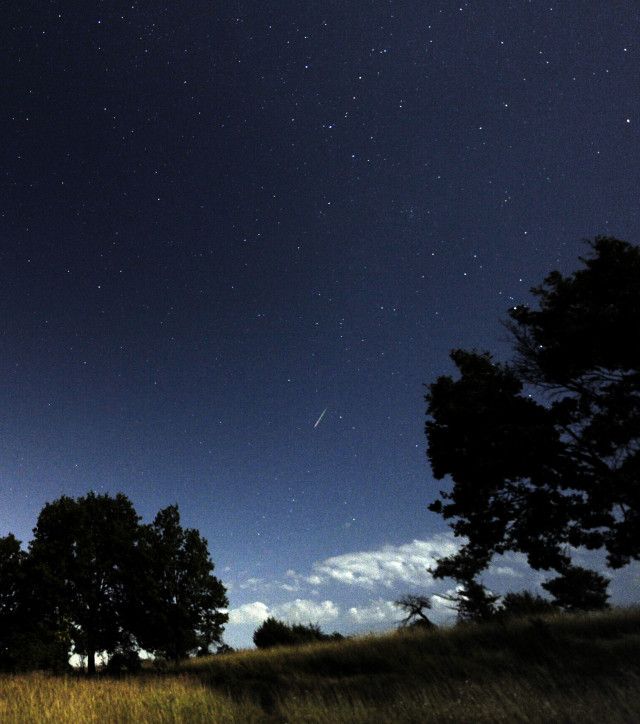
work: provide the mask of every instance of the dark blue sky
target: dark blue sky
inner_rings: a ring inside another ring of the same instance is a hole
[[[184,523],[207,536],[220,579],[230,588],[232,619],[227,640],[241,646],[267,612],[344,631],[391,625],[396,618],[388,602],[408,590],[436,589],[424,570],[434,551],[450,550],[444,522],[426,509],[441,484],[433,481],[425,454],[423,385],[452,370],[447,353],[455,346],[508,352],[501,321],[510,305],[532,301],[528,291],[553,269],[572,272],[585,248],[580,240],[602,234],[639,242],[640,17],[635,3],[521,0],[459,3],[346,0],[315,3],[201,2],[146,3],[130,2],[15,2],[6,9],[0,33],[3,79],[0,85],[0,301],[0,385],[3,399],[0,442],[0,536],[10,531],[26,542],[45,501],[95,491],[127,494],[146,521],[165,505],[178,502]],[[514,558],[501,574],[506,588],[525,587]],[[623,597],[629,578],[613,592]]]

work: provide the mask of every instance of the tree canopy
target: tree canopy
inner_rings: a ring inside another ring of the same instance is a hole
[[[67,620],[75,653],[87,657],[89,674],[95,672],[95,654],[99,651],[114,651],[128,633],[124,617],[129,579],[137,573],[134,559],[139,519],[130,501],[122,494],[113,497],[91,493],[76,500],[65,496],[51,503],[47,503],[39,515],[29,552],[38,576],[33,582],[46,602],[49,615],[60,623]]]
[[[12,534],[0,540],[0,669],[64,668],[72,652],[87,658],[89,674],[95,672],[95,654],[105,651],[114,662],[125,661],[131,669],[140,649],[175,660],[219,642],[228,615],[220,610],[228,604],[223,584],[212,574],[213,568],[206,542],[195,529],[182,529],[177,505],[161,510],[152,524],[142,526],[130,500],[121,493],[114,497],[92,493],[75,500],[65,496],[45,505],[38,518],[33,538],[26,553]]]
[[[199,651],[208,651],[211,645],[221,643],[221,635],[228,615],[217,610],[227,604],[225,589],[217,578],[211,574],[214,567],[208,555],[207,542],[196,529],[182,529],[178,506],[170,506],[158,513],[152,524],[143,528],[141,546],[150,584],[139,595],[145,602],[146,613],[140,624],[140,638],[145,648],[174,661]]]
[[[568,276],[553,271],[533,292],[539,307],[518,306],[510,309],[507,324],[513,344],[514,357],[509,363],[496,362],[489,352],[455,350],[450,353],[459,377],[442,376],[429,386],[426,430],[430,463],[436,479],[450,478],[452,484],[429,508],[449,520],[455,534],[469,539],[459,554],[440,560],[433,573],[468,582],[488,565],[493,555],[509,551],[523,552],[534,570],[554,570],[582,587],[592,602],[606,601],[606,578],[585,576],[571,561],[571,546],[605,550],[609,567],[618,568],[640,558],[640,384],[640,248],[607,236],[588,242],[590,255],[580,260],[584,266]],[[563,584],[548,585],[551,593],[564,591]]]

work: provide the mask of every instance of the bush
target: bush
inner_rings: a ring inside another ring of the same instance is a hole
[[[559,576],[541,584],[543,588],[553,596],[555,604],[568,612],[604,610],[609,607],[607,600],[609,596],[607,590],[610,580],[595,571],[572,565]]]
[[[226,655],[235,652],[235,649],[229,645],[225,643],[221,643],[217,648],[215,652],[216,655]]]
[[[510,592],[505,595],[501,603],[501,606],[498,612],[500,616],[516,616],[539,615],[558,611],[557,605],[541,596],[526,590],[521,592]]]
[[[106,668],[107,672],[111,674],[120,674],[125,672],[132,673],[136,673],[140,671],[142,664],[141,660],[137,651],[129,648],[119,648],[109,656],[108,662]]]
[[[332,640],[339,640],[343,638],[339,633],[335,632],[330,635],[323,633],[318,625],[310,624],[306,625],[298,624],[290,625],[269,616],[254,633],[253,641],[257,648],[263,649],[278,646],[292,646]]]

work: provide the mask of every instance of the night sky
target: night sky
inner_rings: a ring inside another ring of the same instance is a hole
[[[229,589],[231,620],[224,639],[233,646],[249,646],[251,633],[268,614],[344,632],[390,628],[401,617],[389,602],[406,592],[446,591],[425,572],[433,557],[455,550],[445,522],[426,508],[446,482],[434,482],[426,456],[424,384],[453,371],[447,353],[454,347],[491,349],[503,360],[510,353],[502,321],[511,305],[534,301],[528,291],[554,269],[570,274],[587,250],[581,240],[603,234],[640,242],[640,12],[635,2],[490,0],[469,2],[371,0],[164,2],[18,2],[6,5],[0,30],[0,159],[0,391],[0,536],[12,532],[26,544],[43,504],[60,496],[124,492],[147,523],[160,508],[178,502],[184,526],[198,528],[208,540],[217,575]],[[513,556],[495,565],[486,580],[498,590],[519,590],[540,579]],[[615,576],[614,601],[627,600],[640,580],[638,565]]]

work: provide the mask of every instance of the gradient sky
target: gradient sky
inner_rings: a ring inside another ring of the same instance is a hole
[[[178,502],[184,525],[198,528],[208,540],[218,576],[229,589],[231,619],[225,638],[232,646],[249,646],[251,633],[268,614],[343,632],[388,628],[400,617],[389,602],[406,592],[446,591],[447,583],[432,581],[425,568],[454,545],[441,518],[426,510],[438,491],[426,458],[424,385],[453,370],[447,354],[454,347],[492,349],[503,359],[509,352],[501,322],[509,306],[532,301],[528,290],[555,268],[570,274],[586,250],[581,240],[601,234],[640,241],[639,192],[640,168],[640,16],[635,2],[491,0],[472,2],[370,0],[166,2],[14,2],[5,7],[0,37],[3,78],[0,84],[0,390],[0,536],[11,531],[26,543],[44,502],[90,491],[127,494],[146,522],[162,507]],[[493,568],[486,582],[505,590],[519,590],[538,580],[513,556]],[[614,601],[627,600],[640,579],[637,565],[615,576]]]

